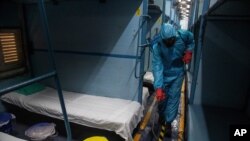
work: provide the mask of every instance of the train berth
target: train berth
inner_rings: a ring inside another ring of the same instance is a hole
[[[154,91],[153,80],[154,82],[153,73],[149,71],[148,71],[144,74],[143,79],[143,86],[148,88],[150,94],[152,94]]]
[[[144,79],[144,82],[148,83],[153,84],[154,79],[153,76],[152,72],[149,72],[149,71],[145,73],[144,77],[143,81]]]
[[[69,121],[78,124],[90,127],[112,131],[116,133],[126,140],[132,140],[132,135],[133,129],[137,126],[143,115],[143,107],[138,102],[134,101],[127,100],[115,98],[111,98],[77,93],[73,92],[63,91],[63,94],[68,115]],[[44,115],[55,118],[63,119],[62,113],[60,107],[60,103],[59,103],[56,90],[50,87],[46,87],[41,91],[27,95],[21,94],[16,91],[11,92],[2,96],[1,100],[23,108],[27,110],[35,113]],[[143,88],[143,103],[146,103],[147,98],[148,94],[147,88]]]

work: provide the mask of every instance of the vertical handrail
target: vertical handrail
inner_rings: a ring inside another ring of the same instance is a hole
[[[166,7],[166,0],[163,0],[163,4],[162,13],[162,21],[161,25],[165,23],[166,19],[165,15]]]
[[[139,62],[141,62],[141,56],[143,52],[144,54],[145,48],[144,50],[144,45],[141,46],[140,44],[142,39],[139,37],[141,36],[140,31],[143,27],[147,20],[151,18],[149,15],[142,15],[139,20],[139,24],[138,29],[136,33],[136,34],[138,33],[137,48],[136,52],[136,56],[135,71],[134,76],[136,79],[140,78],[141,72],[138,76],[137,73],[137,67]],[[140,51],[140,56],[139,53],[139,48],[141,52]],[[148,19],[145,19],[146,18]],[[145,37],[146,39],[146,36]]]
[[[44,30],[44,33],[46,38],[49,54],[50,59],[52,63],[52,66],[56,73],[56,66],[55,59],[53,51],[53,48],[51,44],[49,28],[47,18],[46,12],[44,4],[44,0],[39,0],[38,5]],[[54,78],[56,83],[56,85],[57,89],[60,103],[64,119],[65,126],[67,134],[67,141],[71,141],[72,139],[71,131],[67,115],[67,111],[66,110],[63,96],[62,91],[62,90],[59,79],[57,72],[56,74]]]
[[[199,0],[196,0],[197,4],[195,11],[195,16],[194,20],[196,21],[197,20],[199,16],[199,12],[200,2]]]
[[[151,42],[150,44],[152,37],[152,31],[153,30],[149,29],[150,28],[148,24],[147,30],[148,28],[149,31],[149,36],[146,40],[148,48],[148,56],[147,65],[146,69],[147,67],[146,71],[148,71],[150,67],[151,53]]]
[[[143,76],[144,75],[140,75],[139,81],[138,92],[138,102],[142,104],[142,100],[143,84]],[[141,44],[146,44],[146,40],[147,24],[147,20],[146,18],[142,18],[145,20],[145,24],[142,27],[141,42]],[[140,74],[142,74],[144,71],[144,61],[145,57],[144,50],[146,48],[142,49],[141,50],[141,55],[140,60],[141,58],[140,67]],[[143,15],[148,15],[148,0],[143,0]]]
[[[195,1],[192,1],[192,9],[191,14],[189,20],[189,26],[188,26],[190,30],[190,27],[194,24],[195,20],[195,14],[196,16],[195,12],[196,14],[197,0],[193,0]]]
[[[173,0],[171,0],[170,7],[170,16],[169,14],[170,18],[168,19],[170,19],[168,23],[172,24],[171,23],[172,17],[172,10]]]
[[[139,53],[140,37],[141,33],[140,35],[140,30],[142,27],[144,23],[145,22],[141,23],[142,15],[139,19],[139,23],[137,33],[136,31],[136,35],[138,33],[137,44],[136,57],[135,68],[134,75],[134,76],[137,80],[140,76],[140,73],[138,77],[137,73],[137,67],[139,62],[140,56],[138,55]]]
[[[206,20],[205,22],[205,15],[207,11],[209,8],[209,6],[210,0],[204,0],[204,3],[202,13],[200,25],[199,32],[198,40],[197,51],[195,63],[195,66],[193,76],[191,88],[190,99],[189,98],[189,103],[192,104],[194,103],[194,97],[196,88],[199,69],[200,65],[199,66],[200,62],[200,60],[202,55],[203,39],[206,25],[205,27]]]
[[[146,71],[149,71],[150,67],[151,57],[151,47],[149,42],[148,45],[148,54],[147,67]]]

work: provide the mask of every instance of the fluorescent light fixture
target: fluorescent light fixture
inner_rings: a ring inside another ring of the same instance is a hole
[[[186,12],[185,8],[184,10],[181,10],[181,12]]]
[[[180,14],[183,15],[187,15],[189,14],[183,13]]]
[[[184,1],[181,1],[181,4],[186,4],[188,2]]]
[[[188,8],[190,8],[190,5],[185,6]]]
[[[187,11],[185,10],[181,10],[182,13],[187,13]]]
[[[189,15],[189,13],[181,12],[181,14]]]
[[[180,7],[181,10],[182,8],[182,10],[187,8],[185,7]]]
[[[188,13],[190,11],[186,9],[181,9],[182,12]]]

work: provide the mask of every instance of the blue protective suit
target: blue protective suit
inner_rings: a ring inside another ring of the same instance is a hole
[[[152,42],[152,48],[153,56],[152,65],[152,69],[154,77],[154,89],[160,88],[164,89],[167,98],[159,104],[159,109],[160,115],[164,117],[165,121],[170,123],[174,120],[178,112],[179,101],[181,92],[181,88],[184,77],[184,63],[182,60],[184,54],[186,50],[192,51],[194,47],[194,42],[193,35],[190,31],[182,30],[176,31],[172,25],[168,24],[164,24],[161,29],[160,34],[155,37]],[[166,47],[162,40],[162,39],[166,39],[175,36],[176,36],[176,41],[174,45],[169,48]]]

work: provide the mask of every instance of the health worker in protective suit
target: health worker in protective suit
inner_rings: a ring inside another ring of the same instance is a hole
[[[194,47],[194,43],[193,34],[186,30],[177,30],[170,24],[164,24],[161,28],[160,33],[153,39],[152,44],[153,59],[152,62],[152,68],[154,79],[154,85],[156,96],[156,98],[159,103],[159,114],[161,119],[163,119],[164,123],[167,127],[167,135],[171,137],[171,123],[177,116],[180,99],[181,92],[181,88],[184,77],[184,64],[190,63],[192,56],[192,51]]]

